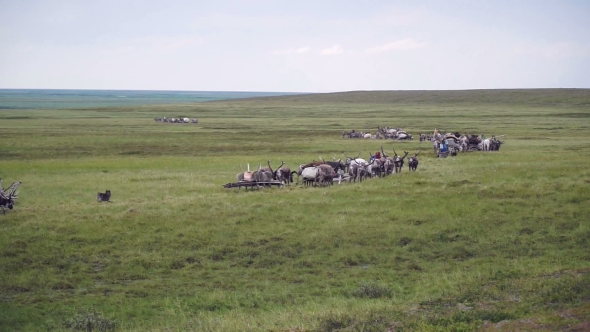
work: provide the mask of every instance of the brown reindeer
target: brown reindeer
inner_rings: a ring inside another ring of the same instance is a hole
[[[317,183],[321,186],[326,186],[331,185],[333,184],[333,180],[336,174],[333,167],[327,164],[322,164],[318,166],[317,167],[318,171],[316,177],[316,183]]]
[[[285,184],[289,184],[293,182],[293,178],[292,173],[289,167],[285,166],[283,168],[284,162],[283,160],[282,163],[275,171],[274,174],[274,179],[280,181]]]

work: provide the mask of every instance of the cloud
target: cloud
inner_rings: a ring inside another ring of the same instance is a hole
[[[375,47],[364,50],[369,53],[379,53],[393,51],[406,51],[426,47],[426,42],[417,42],[412,39],[407,38]]]
[[[295,49],[278,50],[272,51],[272,54],[275,55],[279,55],[298,54],[304,54],[309,52],[310,48],[306,46],[307,47],[303,47]]]
[[[344,52],[344,50],[341,45],[337,45],[339,44],[332,46],[333,47],[323,49],[320,53],[322,55],[335,55],[340,54]]]

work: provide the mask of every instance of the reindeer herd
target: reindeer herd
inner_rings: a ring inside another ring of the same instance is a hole
[[[198,119],[194,118],[190,119],[185,117],[173,118],[161,117],[157,117],[153,119],[155,122],[170,123],[176,123],[180,124],[187,123],[198,124]]]
[[[434,134],[420,134],[420,142],[425,141],[431,141],[433,144],[433,151],[440,157],[445,157],[448,155],[456,156],[458,152],[479,151],[498,151],[504,142],[497,138],[503,136],[501,135],[497,137],[493,134],[491,138],[487,138],[483,135],[462,135],[458,132],[442,134],[435,130]]]
[[[355,157],[346,156],[345,160],[335,158],[331,161],[326,161],[320,157],[320,161],[313,161],[309,163],[299,165],[296,170],[292,170],[282,162],[280,166],[273,170],[270,161],[267,161],[267,167],[263,167],[260,163],[256,171],[250,171],[249,166],[247,171],[243,171],[236,175],[237,183],[223,186],[229,188],[245,186],[246,188],[254,186],[258,187],[273,184],[288,185],[294,182],[294,175],[297,175],[297,184],[300,180],[304,186],[329,186],[337,182],[361,182],[366,179],[376,177],[384,177],[396,173],[401,173],[405,160],[409,153],[406,150],[402,157],[393,149],[394,156],[387,155],[381,145],[381,151],[371,155],[369,161],[359,157],[360,153]],[[419,152],[408,158],[409,171],[416,171],[419,163],[418,158]]]
[[[413,140],[413,136],[400,128],[378,127],[377,131],[374,135],[370,132],[359,131],[353,130],[349,132],[341,132],[342,138],[346,137],[351,138],[379,139],[405,140]]]
[[[420,151],[412,156],[408,157],[409,152],[405,151],[404,156],[398,155],[394,148],[393,150],[394,156],[388,156],[381,145],[381,151],[370,155],[369,161],[359,157],[360,153],[354,158],[345,155],[345,160],[335,158],[331,161],[322,160],[299,165],[296,170],[292,170],[283,163],[273,171],[269,160],[267,163],[268,167],[263,167],[259,163],[257,171],[244,170],[236,176],[238,183],[223,185],[227,188],[272,185],[281,185],[293,183],[294,175],[297,175],[297,183],[301,180],[305,186],[327,186],[332,185],[336,182],[361,182],[367,178],[382,177],[401,172],[407,157],[409,171],[416,171],[419,163],[418,158]],[[434,150],[438,157],[445,157],[449,155],[455,155],[461,151],[497,151],[504,142],[493,136],[487,139],[483,136],[471,135],[461,135],[457,133],[451,133],[444,135],[435,130],[434,134],[420,134],[420,141],[432,141]],[[393,139],[412,139],[410,135],[398,128],[394,129],[385,127],[378,129],[377,137],[373,137],[370,133],[358,132],[342,132],[342,137],[357,138],[383,138],[387,135]]]

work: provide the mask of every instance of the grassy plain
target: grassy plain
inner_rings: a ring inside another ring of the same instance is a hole
[[[305,331],[588,330],[590,321],[590,90],[549,90],[410,91],[334,93],[183,105],[63,110],[0,110],[0,174],[5,186],[16,180],[23,181],[17,207],[0,218],[0,330],[39,331],[77,329],[85,318],[95,326],[125,331]],[[240,165],[285,161],[291,168],[314,159],[373,152],[381,146],[414,152],[422,149],[418,171],[360,183],[322,188],[289,187],[252,191],[222,189],[222,183],[233,182]],[[502,135],[506,142],[499,152],[462,154],[455,158],[436,159],[430,143],[341,139],[342,130],[372,130],[383,125],[404,128],[415,135],[435,129]],[[199,117],[200,125],[155,124],[153,117]],[[112,203],[96,203],[97,191],[112,190]]]

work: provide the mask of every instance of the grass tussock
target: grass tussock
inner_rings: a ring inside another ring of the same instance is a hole
[[[389,298],[393,297],[393,290],[387,286],[372,282],[363,282],[359,287],[350,292],[351,296],[359,298],[367,298],[371,299],[384,298]]]
[[[102,332],[115,331],[116,325],[116,321],[104,317],[102,313],[94,311],[84,311],[86,312],[79,313],[65,322],[64,325],[67,329],[74,331],[94,332]]]

